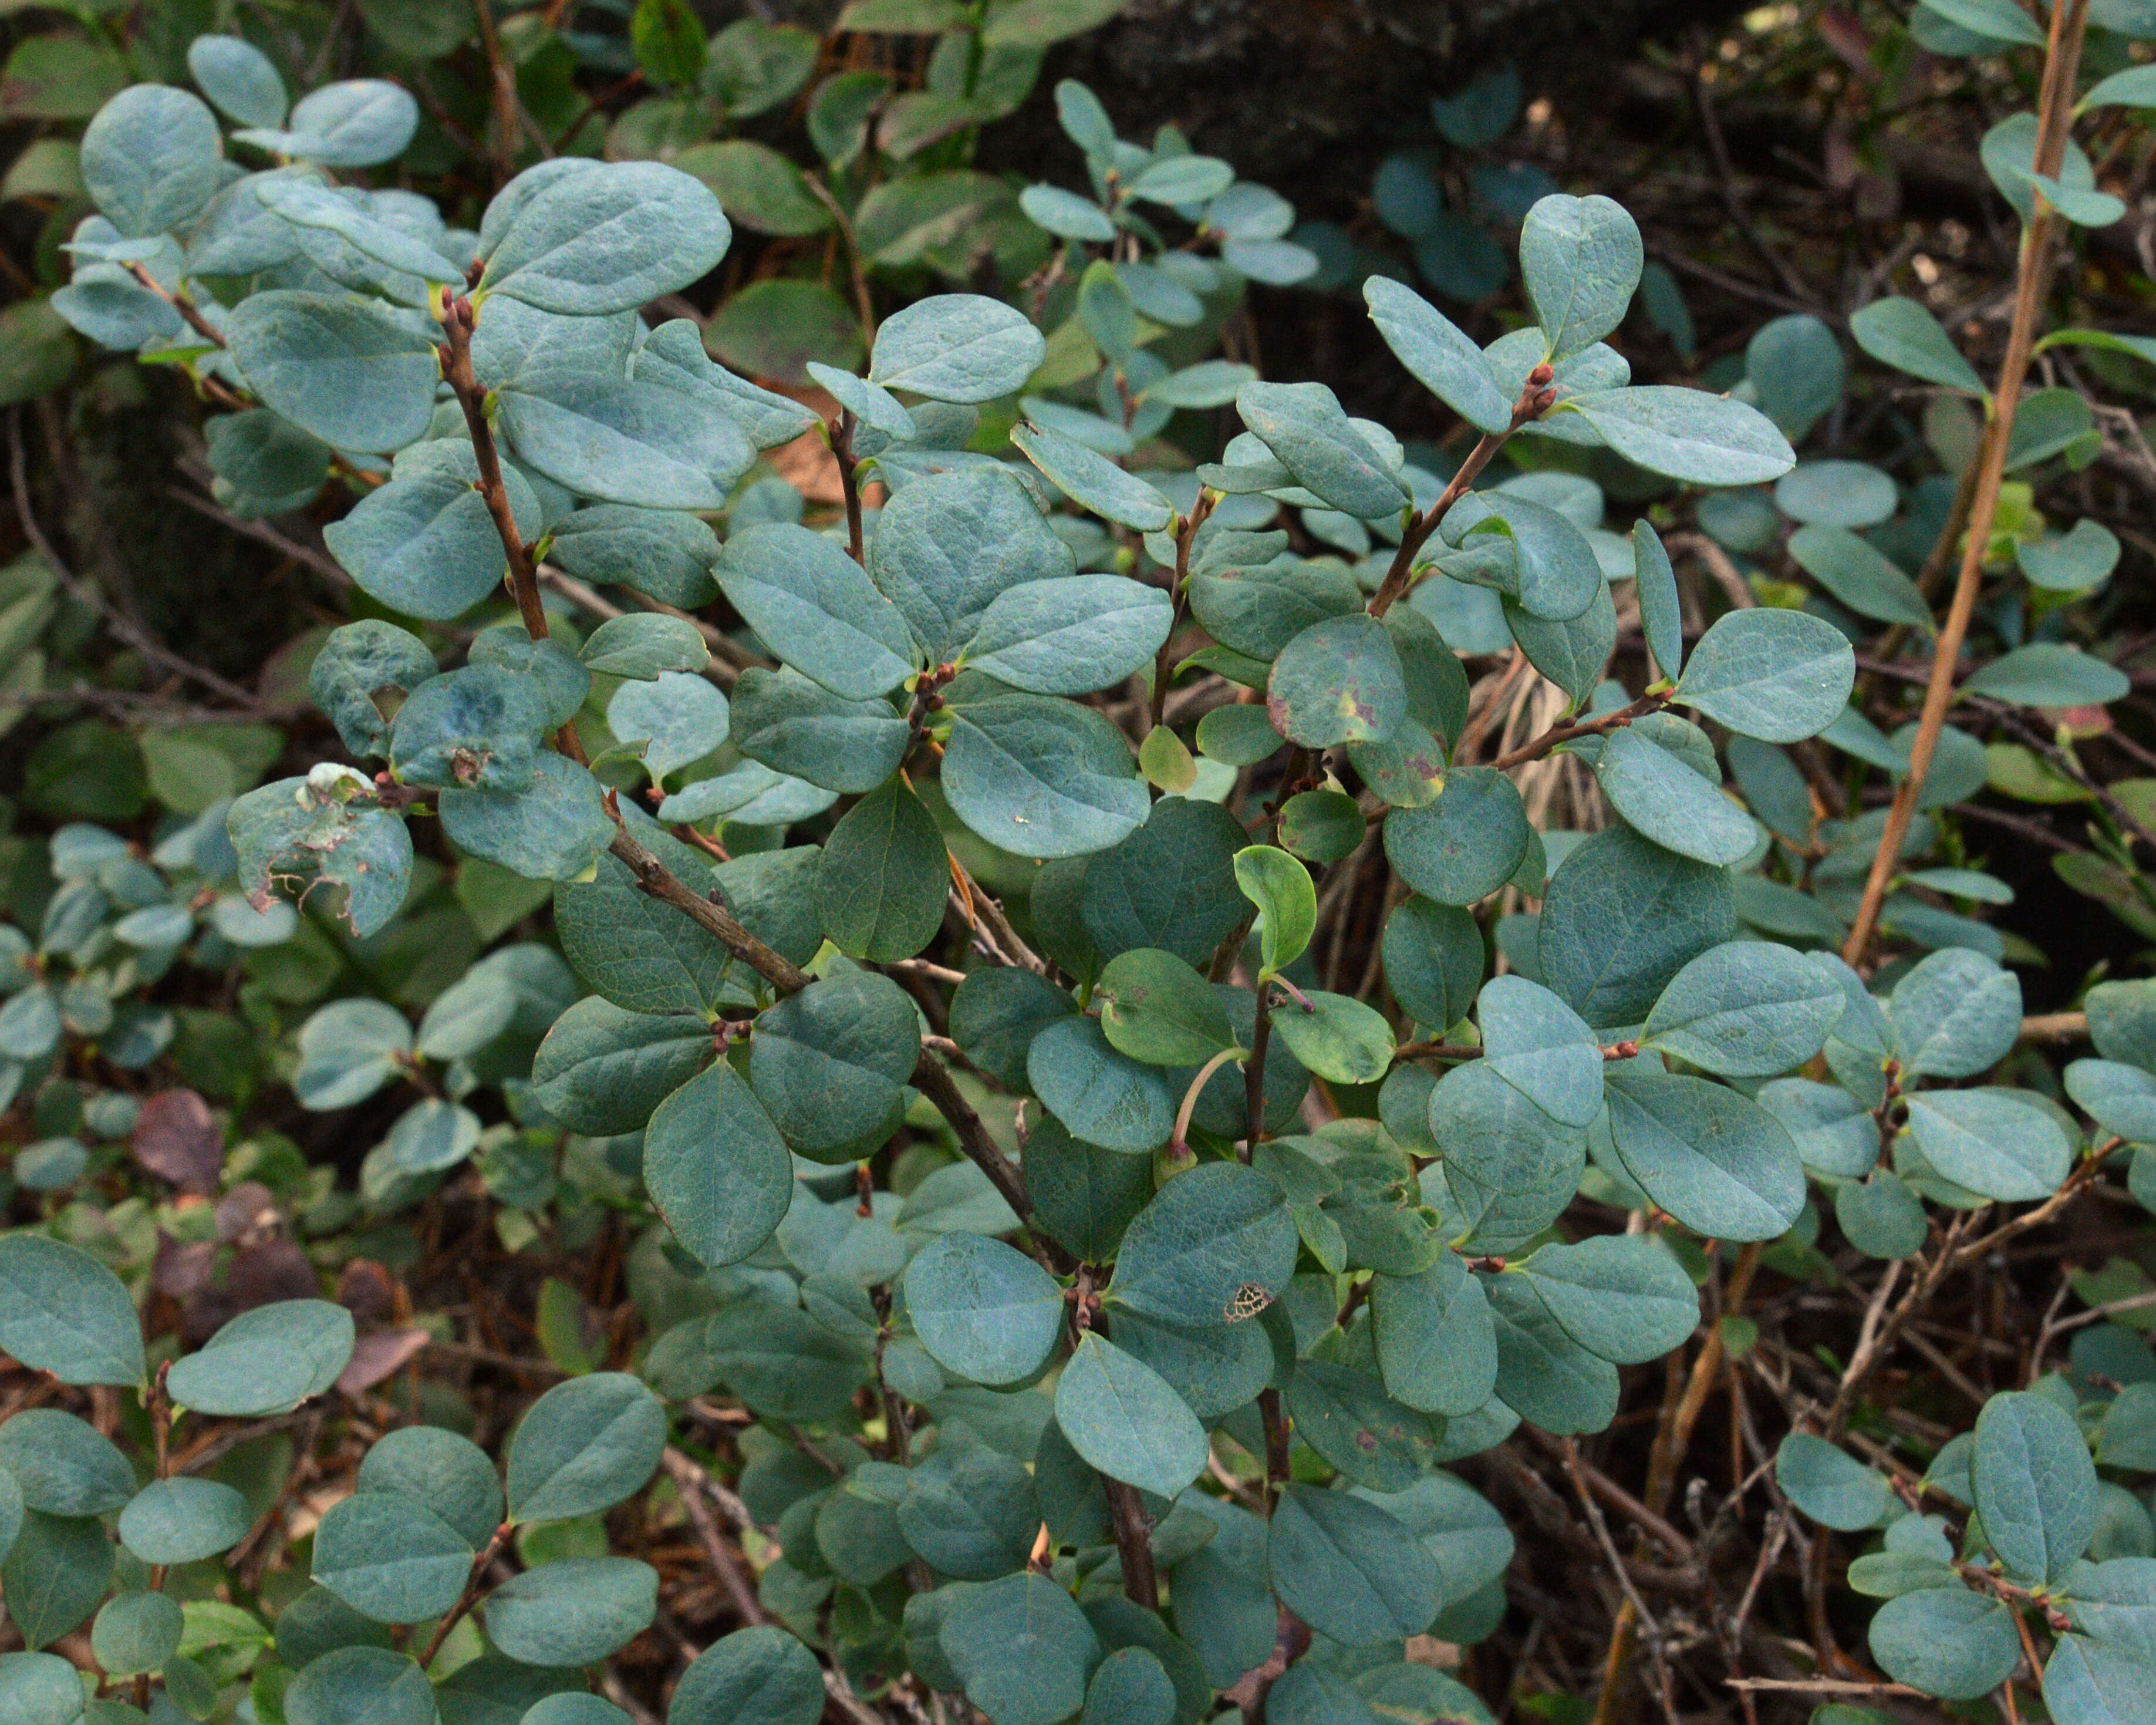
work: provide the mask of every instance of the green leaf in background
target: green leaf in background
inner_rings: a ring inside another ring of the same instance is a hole
[[[145,1371],[140,1320],[125,1288],[110,1270],[76,1247],[34,1234],[18,1233],[0,1240],[0,1348],[33,1370],[51,1371],[63,1384],[138,1384]]]
[[[603,1511],[638,1491],[656,1469],[665,1440],[666,1421],[663,1406],[639,1381],[619,1373],[600,1373],[574,1378],[547,1390],[526,1414],[509,1446],[506,1496],[510,1517],[521,1522],[565,1521]]]
[[[254,1521],[254,1513],[238,1491],[214,1481],[182,1477],[154,1481],[136,1495],[121,1512],[117,1528],[123,1545],[141,1561],[153,1564],[187,1563],[226,1552],[245,1538]]]
[[[1173,1497],[1206,1470],[1206,1437],[1194,1414],[1158,1373],[1096,1333],[1084,1335],[1058,1380],[1055,1402],[1058,1424],[1080,1455],[1103,1473],[1163,1497]]]
[[[1763,1077],[1792,1070],[1817,1053],[1843,1014],[1845,999],[1836,980],[1790,948],[1769,942],[1739,942],[1716,947],[1690,962],[1662,991],[1648,1018],[1641,1040],[1710,1072],[1732,1077]]]
[[[264,404],[327,444],[343,449],[384,452],[398,449],[418,439],[430,420],[439,369],[434,346],[372,301],[277,289],[251,295],[233,311],[225,326],[232,357]]]
[[[438,1617],[459,1598],[471,1570],[475,1548],[465,1532],[446,1521],[424,1502],[398,1491],[362,1491],[334,1506],[317,1528],[311,1578],[353,1609],[378,1623],[415,1623]]]
[[[941,1363],[977,1382],[997,1387],[1029,1378],[1048,1359],[1060,1331],[1063,1307],[1060,1288],[1032,1260],[1001,1242],[966,1234],[949,1234],[936,1240],[915,1256],[905,1275],[906,1307],[925,1347]]]
[[[1776,1479],[1783,1491],[1804,1514],[1826,1527],[1852,1532],[1872,1527],[1890,1518],[1900,1506],[1887,1478],[1855,1460],[1838,1446],[1808,1432],[1795,1431],[1784,1437],[1776,1454]]]
[[[796,1638],[781,1629],[760,1625],[737,1630],[717,1640],[691,1661],[676,1682],[667,1714],[668,1725],[815,1725],[826,1701],[815,1656]]]
[[[424,1725],[435,1716],[434,1702],[426,1672],[407,1655],[373,1646],[346,1646],[324,1654],[296,1675],[284,1697],[285,1714],[290,1725]]]
[[[1855,678],[1854,654],[1845,636],[1825,620],[1803,613],[1766,608],[1731,612],[1717,621],[1692,649],[1673,699],[1694,707],[1742,735],[1771,742],[1794,742],[1820,732],[1845,709]]]
[[[2102,705],[2123,698],[2131,685],[2123,672],[2076,647],[2055,643],[2041,643],[2017,648],[1983,667],[1962,685],[1963,693],[2026,705],[2049,707]]]
[[[1850,331],[1861,347],[1872,357],[1902,372],[1943,387],[1979,396],[1988,394],[1982,381],[1930,311],[1917,301],[1897,295],[1875,300],[1851,316]],[[2016,7],[2012,8],[2017,17],[2027,21]]]
[[[186,57],[188,71],[209,100],[228,117],[249,126],[274,128],[282,125],[288,110],[288,96],[282,79],[272,61],[258,49],[236,35],[206,34],[195,37],[188,46]]]
[[[721,1060],[681,1086],[657,1106],[644,1132],[643,1175],[653,1202],[684,1247],[700,1262],[715,1267],[747,1259],[767,1240],[783,1219],[793,1196],[792,1161],[786,1144],[746,1081]],[[537,1518],[567,1519],[578,1512],[562,1512]]]
[[[650,1626],[656,1612],[658,1574],[650,1566],[635,1559],[611,1556],[561,1560],[527,1570],[497,1588],[488,1597],[485,1609],[489,1639],[503,1652],[526,1663],[542,1666],[584,1666],[610,1656]]]
[[[1177,1101],[1158,1070],[1123,1055],[1111,1045],[1096,1019],[1066,1017],[1045,1029],[1034,1038],[1027,1057],[1027,1076],[1034,1094],[1075,1137],[1103,1148],[1132,1154],[1148,1153],[1167,1142],[1173,1127]]]
[[[708,188],[685,173],[658,162],[597,163],[554,177],[519,204],[511,220],[486,249],[487,268],[478,286],[554,313],[586,317],[630,310],[689,285],[710,271],[725,254],[732,235],[718,200]]]
[[[629,28],[638,65],[652,82],[661,86],[691,85],[704,68],[707,52],[704,31],[687,0],[638,0]]]
[[[1322,1633],[1350,1647],[1368,1647],[1423,1632],[1435,1615],[1441,1582],[1435,1567],[1420,1545],[1398,1520],[1377,1506],[1346,1493],[1325,1491],[1307,1485],[1290,1484],[1269,1523],[1268,1561],[1274,1589],[1281,1603]]]
[[[352,1315],[344,1307],[314,1298],[280,1301],[247,1311],[220,1327],[199,1350],[173,1363],[167,1378],[167,1387],[175,1403],[205,1414],[249,1417],[282,1414],[331,1388],[352,1358],[356,1333]]]

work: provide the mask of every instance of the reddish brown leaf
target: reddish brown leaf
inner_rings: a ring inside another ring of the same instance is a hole
[[[337,1380],[337,1389],[348,1394],[358,1394],[389,1378],[424,1350],[431,1337],[424,1329],[409,1328],[376,1332],[359,1337],[351,1360]]]
[[[144,1100],[131,1137],[131,1152],[141,1164],[183,1192],[214,1194],[224,1155],[223,1137],[203,1098],[192,1089],[176,1088],[158,1092]]]

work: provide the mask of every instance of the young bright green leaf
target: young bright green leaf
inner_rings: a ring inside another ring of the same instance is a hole
[[[1152,1065],[1197,1067],[1236,1045],[1224,1008],[1212,985],[1187,963],[1171,953],[1152,948],[1137,948],[1119,954],[1106,965],[1096,986],[1096,997],[1105,1002],[1100,1022],[1110,1044],[1122,1053]]]
[[[1394,1043],[1389,1024],[1374,1009],[1350,997],[1312,989],[1299,1001],[1292,999],[1274,1008],[1271,1014],[1276,1035],[1311,1072],[1338,1084],[1367,1084],[1378,1081],[1390,1066]]]
[[[525,1415],[509,1445],[506,1495],[510,1517],[521,1522],[563,1521],[604,1511],[640,1489],[657,1466],[665,1439],[666,1422],[663,1406],[639,1381],[619,1373],[599,1373],[571,1379],[546,1392]]]
[[[1294,962],[1307,948],[1316,927],[1317,905],[1315,888],[1306,865],[1275,846],[1252,845],[1236,852],[1234,866],[1238,888],[1260,913],[1260,956],[1265,973],[1276,973]]]
[[[296,1299],[254,1307],[227,1322],[198,1351],[174,1363],[166,1380],[173,1401],[199,1414],[251,1418],[284,1413],[331,1388],[352,1358],[356,1333],[352,1313],[341,1306],[316,1299]]]

